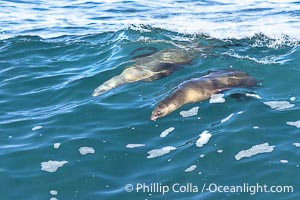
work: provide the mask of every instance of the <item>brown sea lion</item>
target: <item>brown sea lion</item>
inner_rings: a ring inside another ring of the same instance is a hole
[[[204,76],[186,81],[180,84],[176,90],[168,97],[161,101],[158,105],[153,111],[150,119],[155,120],[165,116],[184,105],[190,103],[202,101],[210,98],[212,94],[215,94],[229,89],[243,87],[241,88],[249,87],[253,87],[257,85],[256,79],[250,76],[244,72],[239,70],[224,69],[222,70],[214,71]]]
[[[182,65],[190,63],[195,57],[193,53],[185,50],[177,49],[166,49],[164,50],[145,57],[136,59],[135,64],[127,68],[119,75],[113,77],[102,84],[95,89],[92,96],[97,96],[102,94],[110,90],[125,84],[138,81],[147,81],[147,82],[162,78],[169,75],[175,71],[180,69]]]

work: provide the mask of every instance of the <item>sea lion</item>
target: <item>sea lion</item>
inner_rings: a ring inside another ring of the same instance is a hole
[[[152,113],[150,120],[154,120],[163,117],[184,105],[184,104],[202,101],[210,98],[212,94],[218,93],[229,89],[242,87],[243,88],[253,87],[257,85],[256,79],[250,76],[244,72],[239,70],[225,69],[222,70],[214,71],[204,76],[186,81],[180,84],[176,90],[168,97],[162,100],[154,110]]]
[[[135,64],[127,68],[119,75],[113,77],[102,84],[95,89],[92,96],[97,96],[117,87],[129,83],[139,81],[145,81],[147,82],[159,79],[169,75],[175,71],[180,69],[182,65],[190,63],[195,57],[193,52],[188,51],[179,49],[166,49],[164,50],[145,57],[136,59]]]

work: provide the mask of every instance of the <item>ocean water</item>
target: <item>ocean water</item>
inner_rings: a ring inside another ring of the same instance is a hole
[[[276,1],[229,1],[225,0],[213,1],[122,1],[118,0],[86,1],[81,0],[29,1],[11,1],[1,0],[0,5],[0,161],[0,199],[28,199],[32,200],[51,199],[107,199],[111,200],[126,199],[205,199],[209,200],[220,199],[269,199],[299,200],[300,192],[299,176],[300,172],[300,113],[299,65],[300,57],[300,2],[290,0]],[[206,74],[210,71],[227,68],[242,70],[259,80],[259,87],[251,89],[238,89],[224,92],[222,103],[212,103],[208,100],[202,102],[188,104],[163,118],[153,122],[149,118],[155,106],[182,82]],[[90,96],[94,89],[109,78],[119,74],[127,67],[134,63],[134,56],[142,56],[154,47],[159,51],[170,48],[199,50],[192,62],[167,77],[151,82],[136,82],[122,86],[97,97]],[[241,98],[231,98],[233,93],[242,93]],[[234,192],[234,186],[242,186],[243,190]],[[190,116],[182,116],[182,111],[189,111]],[[263,185],[269,192],[262,190]]]

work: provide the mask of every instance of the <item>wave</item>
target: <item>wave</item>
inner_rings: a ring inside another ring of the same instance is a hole
[[[51,38],[66,35],[72,35],[76,34],[81,35],[120,31],[128,28],[132,29],[135,28],[141,31],[148,31],[147,26],[164,30],[173,31],[177,33],[196,35],[204,34],[216,39],[240,39],[251,38],[258,34],[261,34],[273,39],[280,40],[281,38],[288,37],[298,41],[300,40],[300,24],[299,3],[289,0],[278,1],[269,0],[262,3],[254,1],[236,1],[220,0],[199,2],[195,1],[170,0],[162,2],[157,0],[150,3],[144,0],[140,1],[135,0],[124,2],[120,0],[96,2],[92,0],[87,2],[81,0],[67,1],[59,5],[55,2],[42,1],[38,3],[14,2],[6,2],[0,3],[0,11],[3,11],[0,21],[0,39],[9,38],[18,35],[38,35],[45,38]],[[66,15],[69,11],[71,15]]]

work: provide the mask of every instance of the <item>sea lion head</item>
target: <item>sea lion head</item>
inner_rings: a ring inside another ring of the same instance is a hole
[[[163,101],[164,102],[162,102],[154,109],[150,118],[151,120],[155,120],[157,119],[165,116],[176,109],[176,106],[172,104],[169,104]]]
[[[98,96],[116,87],[116,82],[115,84],[114,80],[109,80],[107,81],[101,85],[96,88],[92,94],[93,98],[94,97]]]

